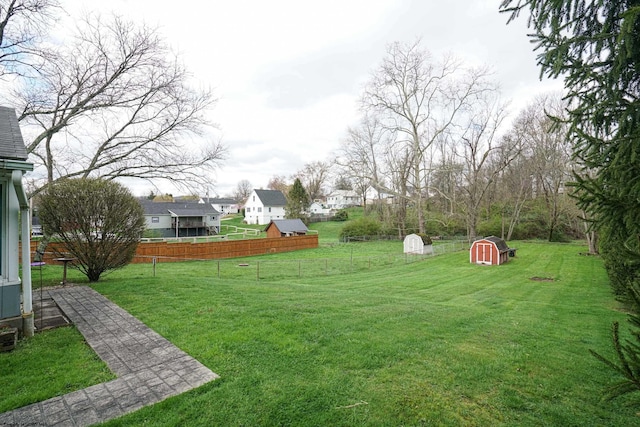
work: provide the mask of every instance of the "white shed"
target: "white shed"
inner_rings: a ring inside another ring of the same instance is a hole
[[[416,234],[410,234],[405,237],[404,242],[404,253],[417,254],[426,254],[428,255],[433,254],[433,248],[431,240],[428,236],[423,236]]]

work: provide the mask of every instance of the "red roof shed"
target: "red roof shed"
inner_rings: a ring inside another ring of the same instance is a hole
[[[488,265],[499,265],[507,262],[509,258],[509,247],[503,239],[493,236],[491,236],[486,238],[477,240],[472,243],[470,250],[470,263]]]

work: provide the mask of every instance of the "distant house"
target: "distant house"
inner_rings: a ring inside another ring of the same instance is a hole
[[[236,200],[229,198],[212,198],[205,200],[212,205],[221,215],[234,214],[239,213],[239,208],[238,203]]]
[[[194,202],[156,202],[145,199],[139,199],[145,213],[146,228],[158,237],[179,237],[202,236],[218,234],[220,229],[220,213],[210,204]]]
[[[285,207],[287,203],[286,198],[282,192],[278,190],[268,190],[254,189],[245,203],[245,214],[244,219],[247,224],[257,224],[264,225],[268,224],[273,220],[285,218]]]
[[[394,197],[392,194],[379,190],[369,185],[365,192],[365,196],[368,204],[373,203],[381,203],[392,204]]]
[[[310,205],[309,209],[309,213],[312,215],[328,215],[331,213],[331,209],[327,207],[324,206],[321,202],[315,201]]]
[[[334,190],[328,197],[327,195],[326,206],[331,209],[343,209],[349,207],[362,205],[362,199],[355,191],[349,190]]]
[[[0,322],[21,330],[27,336],[31,336],[34,330],[32,300],[30,254],[30,244],[23,244],[21,253],[22,277],[20,277],[19,244],[19,236],[25,242],[30,242],[30,221],[25,219],[30,218],[29,202],[23,186],[23,174],[33,170],[33,164],[27,162],[28,157],[16,115],[12,108],[0,107],[0,196],[2,200],[0,206]],[[19,217],[24,219],[19,222]]]
[[[264,231],[266,232],[268,238],[279,237],[286,237],[302,235],[307,235],[308,229],[301,219],[283,219],[281,220],[272,220],[267,226]]]

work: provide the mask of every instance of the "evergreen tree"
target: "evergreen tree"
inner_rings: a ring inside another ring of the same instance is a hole
[[[543,74],[552,77],[563,76],[567,93],[570,132],[576,157],[595,174],[576,176],[576,186],[580,206],[593,217],[593,227],[605,231],[603,239],[615,239],[609,244],[603,241],[608,273],[617,286],[624,286],[625,299],[631,304],[630,320],[632,339],[621,341],[616,323],[613,329],[614,347],[619,360],[615,363],[595,355],[625,377],[611,389],[611,397],[640,389],[640,223],[640,3],[636,0],[604,0],[596,2],[589,0],[560,1],[548,0],[504,0],[501,6],[502,11],[511,13],[511,20],[527,8],[530,14],[529,25],[534,29],[533,40],[541,52],[538,59]]]
[[[285,208],[285,214],[287,219],[295,219],[297,218],[306,220],[307,216],[306,213],[310,203],[309,197],[300,180],[296,178],[290,190],[287,195],[287,204]]]

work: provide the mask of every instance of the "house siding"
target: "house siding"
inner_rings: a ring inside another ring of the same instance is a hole
[[[285,218],[285,206],[266,205],[254,190],[249,197],[245,205],[245,222],[248,224],[255,224],[264,225],[269,224],[272,220],[283,219]],[[281,199],[285,199],[283,195]]]

